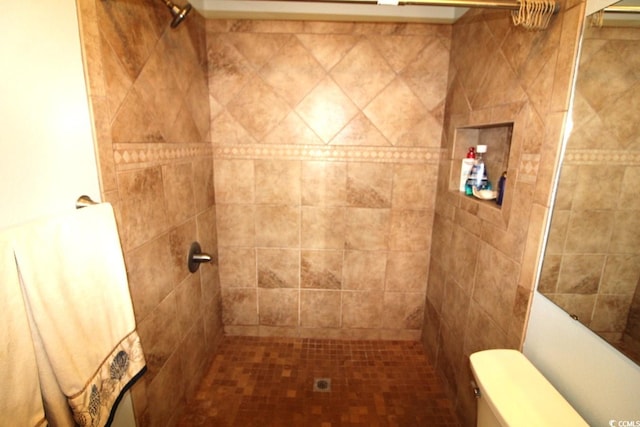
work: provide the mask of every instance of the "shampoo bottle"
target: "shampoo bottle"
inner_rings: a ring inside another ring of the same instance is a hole
[[[462,159],[460,179],[460,185],[459,190],[466,193],[468,189],[467,188],[467,184],[472,169],[475,162],[475,147],[470,147],[467,153],[466,158]]]
[[[491,189],[491,186],[488,180],[488,176],[486,166],[484,162],[483,156],[487,150],[487,145],[478,145],[476,151],[476,158],[475,163],[472,169],[470,176],[473,180],[472,186],[478,190]]]

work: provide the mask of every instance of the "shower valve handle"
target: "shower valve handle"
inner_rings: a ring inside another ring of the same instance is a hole
[[[212,261],[211,255],[201,252],[201,248],[199,242],[193,242],[191,245],[188,256],[188,267],[190,272],[194,273],[198,270],[201,263],[207,263]]]

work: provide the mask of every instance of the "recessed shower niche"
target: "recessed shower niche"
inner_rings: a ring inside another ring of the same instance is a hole
[[[456,127],[451,160],[449,190],[457,194],[462,198],[461,203],[462,207],[468,206],[468,209],[487,219],[493,218],[498,225],[504,224],[507,219],[506,214],[509,208],[509,190],[514,188],[509,179],[509,167],[516,161],[510,162],[510,157],[512,153],[512,140],[514,125],[513,122],[489,124]],[[479,146],[486,146],[486,152],[482,154],[487,173],[487,177],[492,189],[498,193],[501,177],[505,174],[502,204],[500,206],[494,199],[486,200],[467,194],[461,189],[462,171],[462,161],[466,158],[470,148],[475,149]]]

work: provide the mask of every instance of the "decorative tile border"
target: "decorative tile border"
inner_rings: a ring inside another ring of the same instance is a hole
[[[213,156],[217,159],[272,159],[342,161],[360,161],[386,163],[424,163],[437,164],[445,154],[445,150],[437,148],[401,147],[325,146],[300,145],[213,145]]]
[[[620,165],[635,165],[640,166],[640,152],[636,151],[614,150],[567,150],[563,162],[564,164],[581,165],[615,164]]]
[[[114,158],[115,164],[118,171],[128,170],[154,166],[200,157],[212,157],[212,148],[211,144],[205,143],[190,143],[186,144],[174,143],[120,143],[118,144],[113,144]]]
[[[424,163],[437,165],[445,154],[445,150],[438,148],[404,147],[346,147],[302,145],[212,145],[204,143],[178,144],[172,143],[113,143],[114,159],[117,171],[122,171],[154,166],[200,157],[210,157],[222,159],[275,159],[298,160],[351,161],[360,161],[386,163]]]
[[[520,161],[518,175],[518,181],[522,182],[531,183],[535,183],[537,178],[540,162],[540,154],[523,154]]]

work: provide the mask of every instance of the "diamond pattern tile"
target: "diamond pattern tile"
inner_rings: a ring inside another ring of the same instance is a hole
[[[327,144],[357,113],[358,109],[356,106],[344,93],[331,78],[326,78],[296,107],[296,111],[315,133]]]
[[[363,113],[359,113],[346,127],[342,129],[338,135],[331,141],[331,145],[358,146],[390,146],[389,142]]]
[[[211,122],[211,139],[213,144],[231,143],[236,144],[251,144],[256,142],[254,138],[246,131],[244,127],[235,120],[227,111],[219,115]]]
[[[167,137],[177,117],[180,106],[180,102],[168,102],[173,98],[180,99],[181,90],[171,71],[170,64],[165,60],[166,56],[162,54],[162,51],[158,51],[152,54],[143,69],[135,85],[143,100],[144,104],[144,108],[152,112],[155,121],[154,126],[160,130],[164,139],[168,141]]]
[[[107,42],[113,49],[131,78],[135,78],[139,73],[158,40],[161,25],[148,10],[146,5],[136,2],[125,2],[120,4],[105,3],[97,9],[98,21],[101,33]],[[129,31],[122,31],[123,27]]]
[[[288,34],[280,34],[230,33],[225,35],[226,42],[234,47],[252,66],[256,71],[263,66],[286,45],[290,42],[293,36]]]
[[[345,23],[304,23],[304,27],[289,27],[276,21],[249,25],[239,24],[230,32],[213,27],[208,28],[209,92],[212,105],[213,143],[228,143],[246,141],[246,134],[258,144],[328,144],[344,146],[438,146],[440,142],[448,72],[448,48],[445,37],[425,26],[424,34],[391,25],[380,25]],[[216,125],[224,126],[233,133],[225,139],[222,132],[215,129]],[[228,115],[220,117],[224,110]]]
[[[419,36],[404,36],[382,35],[380,36],[372,36],[371,39],[375,44],[378,49],[395,72],[399,73],[406,67],[413,62],[415,58],[420,52],[428,41],[425,37]]]
[[[266,144],[290,144],[313,145],[322,145],[324,143],[307,125],[298,115],[294,110],[281,122],[261,141]]]
[[[331,75],[336,82],[341,88],[353,101],[358,107],[363,108],[388,84],[395,78],[395,73],[380,54],[377,51],[368,40],[363,39],[332,69]]]
[[[306,50],[297,38],[291,38],[287,44],[260,70],[260,74],[264,81],[270,85],[279,96],[286,100],[291,107],[295,107],[306,94],[310,92],[313,88],[325,75],[323,68]]]
[[[394,146],[405,145],[418,146],[430,135],[424,133],[429,124],[424,121],[429,119],[429,113],[419,99],[401,79],[396,79],[368,105],[364,112],[371,121]],[[432,119],[433,124],[436,125],[436,120]]]
[[[259,141],[280,122],[289,113],[289,108],[283,99],[278,96],[272,87],[263,82],[260,78],[255,78],[250,81],[233,100],[228,104],[227,108],[230,113],[238,123],[242,124],[249,134]]]
[[[225,105],[237,96],[239,92],[250,80],[255,78],[255,72],[249,61],[231,44],[227,42],[224,36],[217,35],[212,37],[208,41],[209,87],[209,93],[219,102]]]
[[[353,35],[319,34],[298,34],[297,37],[322,66],[328,71],[334,66],[355,46],[360,37]]]
[[[412,58],[412,61],[403,68],[401,75],[407,85],[420,100],[429,111],[444,105],[447,83],[446,79],[439,78],[444,75],[447,75],[449,66],[449,50],[439,40],[434,39]]]

